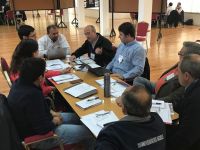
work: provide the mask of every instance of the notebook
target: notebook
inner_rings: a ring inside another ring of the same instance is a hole
[[[81,99],[97,93],[97,89],[94,87],[86,83],[79,83],[81,84],[74,85],[64,90],[64,92],[69,94],[77,98],[80,98]]]
[[[58,47],[56,48],[52,48],[47,51],[47,59],[51,60],[54,59],[65,59],[66,57],[67,48],[62,48]]]

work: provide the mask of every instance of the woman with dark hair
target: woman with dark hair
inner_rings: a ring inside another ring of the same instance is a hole
[[[13,82],[17,79],[18,79],[19,75],[19,71],[23,62],[26,58],[37,57],[38,57],[39,53],[38,49],[38,45],[37,41],[30,39],[26,40],[22,40],[17,46],[13,54],[10,67],[10,77]],[[45,72],[45,77],[47,78],[58,75],[63,74],[70,72],[70,69],[69,68],[59,71],[49,71]],[[45,82],[46,81],[41,81],[41,87],[44,95],[47,96],[54,88],[54,87],[46,85]]]

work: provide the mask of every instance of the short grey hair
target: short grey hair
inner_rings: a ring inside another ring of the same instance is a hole
[[[200,55],[200,44],[199,44],[195,42],[187,41],[183,43],[183,47],[187,49],[186,50],[184,53],[184,57],[186,55],[194,54],[196,54]]]
[[[128,115],[133,115],[139,117],[145,117],[149,115],[150,114],[150,110],[152,102],[152,99],[151,94],[149,94],[147,90],[143,86],[139,85],[134,85],[136,86],[131,87],[131,89],[124,92],[122,95],[121,99],[125,109]]]
[[[88,25],[84,28],[90,28],[91,30],[92,31],[96,33],[96,30],[94,26],[92,25]]]
[[[200,79],[200,56],[197,54],[192,54],[184,56],[181,62],[180,63],[179,67],[182,73],[188,72],[194,80],[195,79]]]

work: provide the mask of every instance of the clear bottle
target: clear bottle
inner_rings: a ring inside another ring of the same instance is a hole
[[[104,97],[110,97],[111,93],[110,95],[110,73],[105,73],[104,76]]]

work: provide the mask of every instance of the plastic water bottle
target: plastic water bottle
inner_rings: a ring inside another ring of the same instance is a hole
[[[104,97],[110,97],[110,73],[105,73],[104,76]]]

